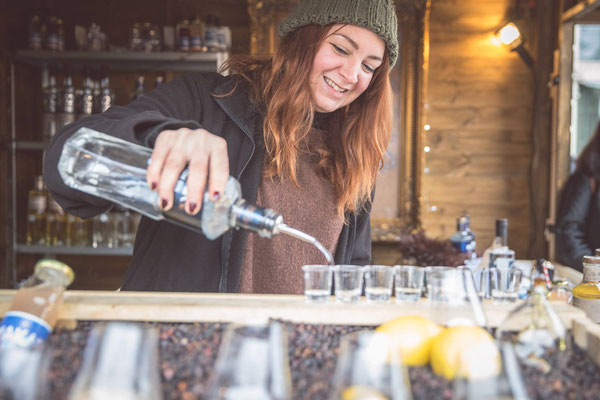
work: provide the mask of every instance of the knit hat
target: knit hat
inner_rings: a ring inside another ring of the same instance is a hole
[[[389,53],[391,66],[395,65],[398,55],[397,22],[395,9],[391,0],[301,0],[289,15],[279,26],[278,31],[280,38],[301,27],[312,24],[324,26],[333,23],[350,24],[360,26],[368,29],[380,36],[386,43]]]

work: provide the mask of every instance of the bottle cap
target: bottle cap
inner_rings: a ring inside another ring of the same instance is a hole
[[[66,264],[60,261],[53,259],[46,258],[38,261],[35,265],[34,269],[34,273],[37,274],[44,270],[52,270],[58,272],[62,274],[67,278],[66,283],[67,287],[74,279],[74,273],[72,269]]]
[[[600,264],[600,256],[595,256],[587,255],[583,257],[583,264]]]
[[[600,248],[596,249],[595,250],[595,256],[600,256]]]

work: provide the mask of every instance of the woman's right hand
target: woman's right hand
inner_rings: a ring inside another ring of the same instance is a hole
[[[188,167],[187,187],[188,193],[185,209],[188,214],[195,215],[200,211],[205,188],[208,181],[208,190],[213,200],[217,199],[224,191],[229,175],[229,166],[226,140],[203,129],[195,129],[181,128],[176,130],[165,130],[158,135],[147,172],[147,181],[149,186],[158,192],[162,209],[167,211],[173,206],[174,190],[176,182],[184,168]]]

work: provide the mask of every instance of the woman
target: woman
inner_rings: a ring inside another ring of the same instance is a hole
[[[598,188],[600,183],[600,121],[591,140],[583,150],[577,160],[577,167],[566,183],[563,191],[556,226],[556,245],[557,257],[560,262],[580,271],[583,269],[582,262],[583,256],[594,254],[594,250],[600,247],[600,197]]]
[[[159,193],[164,210],[173,206],[173,186],[184,167],[188,166],[188,199],[184,207],[190,215],[200,212],[202,194],[206,187],[214,200],[219,197],[230,174],[240,180],[244,199],[281,212],[287,224],[313,235],[335,255],[336,264],[367,264],[370,260],[369,210],[376,174],[382,165],[391,130],[391,89],[387,72],[396,61],[398,48],[395,10],[390,0],[349,0],[337,2],[326,0],[302,0],[279,28],[281,42],[275,54],[268,59],[246,56],[233,57],[228,63],[233,75],[227,77],[216,74],[191,74],[174,80],[125,107],[113,107],[103,114],[89,117],[65,128],[51,143],[45,158],[45,180],[54,197],[68,212],[86,218],[111,208],[107,202],[66,187],[57,173],[57,163],[65,140],[82,125],[154,148],[147,174],[148,185]],[[203,291],[270,293],[302,293],[301,264],[323,264],[322,255],[310,246],[282,235],[273,239],[266,239],[240,231],[230,231],[215,241],[173,225],[142,218],[136,239],[132,261],[124,279],[122,290]]]

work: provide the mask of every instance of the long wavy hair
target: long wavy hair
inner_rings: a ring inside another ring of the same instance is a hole
[[[581,171],[585,175],[595,180],[597,184],[600,184],[600,121],[596,127],[595,132],[592,138],[582,151],[577,160],[577,169]]]
[[[241,55],[232,56],[225,67],[243,77],[251,86],[251,102],[265,114],[263,127],[266,152],[264,170],[267,177],[288,177],[299,187],[296,176],[296,162],[304,140],[312,128],[315,114],[315,105],[311,95],[309,77],[315,56],[320,44],[325,38],[331,26],[308,25],[292,32],[283,38],[272,57]],[[392,93],[388,76],[389,68],[389,55],[386,47],[381,67],[377,68],[367,89],[350,104],[331,113],[322,128],[327,132],[327,147],[319,150],[320,159],[317,170],[318,175],[333,185],[337,200],[337,207],[340,217],[346,212],[357,212],[369,205],[377,174],[383,165],[386,149],[390,140],[392,124]]]

